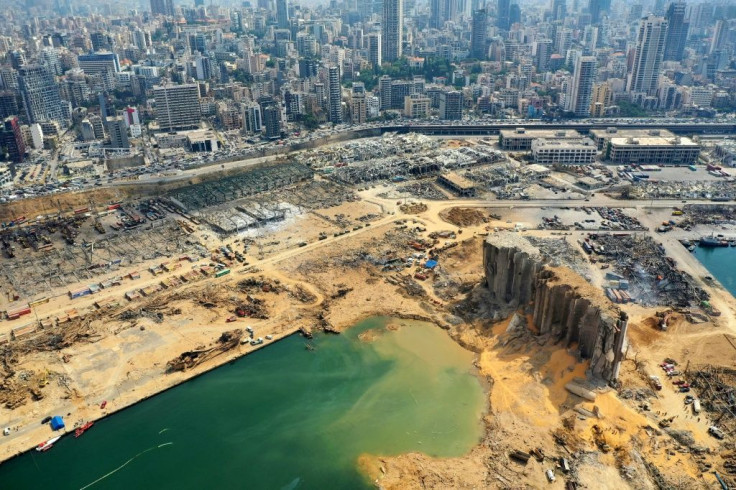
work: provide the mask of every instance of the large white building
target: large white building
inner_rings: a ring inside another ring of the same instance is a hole
[[[607,152],[607,156],[610,161],[617,164],[651,164],[674,165],[692,165],[697,163],[700,151],[700,145],[685,137],[672,137],[652,136],[640,138],[611,138]]]
[[[199,125],[201,116],[199,87],[195,84],[185,84],[183,85],[176,85],[158,86],[154,87],[153,92],[155,100],[155,109],[157,122],[161,130],[168,130],[195,128]]]
[[[543,165],[553,165],[557,164],[568,165],[587,165],[594,162],[597,152],[597,148],[594,142],[588,138],[581,138],[577,140],[557,140],[537,139],[532,142],[531,146],[533,158],[535,163]]]

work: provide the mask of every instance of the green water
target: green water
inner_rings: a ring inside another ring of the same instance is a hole
[[[321,336],[313,341],[317,351],[306,351],[304,339],[295,335],[99,422],[79,440],[68,434],[49,453],[32,452],[0,465],[0,489],[80,489],[133,460],[88,489],[282,489],[371,488],[371,483],[357,470],[357,458],[363,453],[391,455],[416,450],[435,456],[460,456],[480,440],[481,418],[485,398],[478,379],[471,372],[472,355],[455,344],[442,329],[415,321],[395,332],[384,329],[387,319],[372,317],[340,336]],[[379,328],[386,332],[371,343],[358,341],[358,333],[370,328]]]

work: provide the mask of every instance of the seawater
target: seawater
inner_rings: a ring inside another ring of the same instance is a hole
[[[710,272],[732,295],[736,296],[736,247],[716,247],[712,248],[696,247],[694,255]]]
[[[47,453],[31,452],[0,465],[0,488],[9,490],[32,489],[282,489],[373,488],[356,463],[361,454],[394,455],[415,450],[434,456],[456,456],[466,453],[482,437],[481,417],[486,400],[478,378],[471,372],[473,355],[456,344],[441,328],[421,322],[407,322],[397,331],[386,329],[389,318],[370,318],[340,335],[323,335],[311,341],[316,350],[306,350],[304,339],[295,335],[192,380],[101,421],[77,440],[69,433]],[[358,340],[358,334],[373,328],[382,334],[370,343]]]

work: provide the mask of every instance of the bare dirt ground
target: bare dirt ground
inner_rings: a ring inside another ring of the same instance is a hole
[[[252,238],[262,246],[252,246],[248,266],[236,266],[225,278],[206,277],[106,311],[98,311],[91,304],[108,296],[120,298],[122,290],[81,299],[73,304],[83,318],[70,322],[67,332],[83,332],[68,345],[41,350],[21,349],[6,354],[3,368],[19,389],[29,393],[25,402],[0,414],[0,424],[14,428],[0,449],[0,458],[7,458],[48,438],[51,430],[38,424],[45,415],[66,414],[69,426],[113,412],[257,348],[243,343],[184,371],[169,372],[166,364],[184,352],[216,348],[222,333],[252,325],[256,337],[274,336],[263,345],[303,328],[342,330],[369,315],[388,315],[427,319],[448,330],[455,340],[477,353],[476,371],[488,384],[489,411],[483,419],[487,434],[467,456],[439,460],[417,453],[398,456],[365,455],[358,463],[382,488],[457,488],[564,487],[566,481],[576,481],[579,488],[705,488],[714,486],[713,468],[721,470],[730,439],[722,443],[708,436],[709,414],[694,415],[658,366],[664,357],[673,357],[682,365],[708,362],[733,368],[736,350],[723,334],[733,334],[734,299],[716,285],[706,286],[723,314],[715,323],[692,324],[675,317],[668,332],[659,332],[652,320],[654,312],[634,305],[624,307],[631,317],[627,360],[623,364],[620,389],[603,388],[593,403],[568,393],[564,384],[585,376],[587,363],[553,342],[538,342],[532,324],[524,333],[506,331],[510,320],[483,301],[481,245],[488,231],[513,228],[519,222],[536,223],[551,212],[534,208],[457,211],[458,201],[426,202],[423,210],[403,214],[397,201],[378,198],[379,188],[360,193],[363,200],[300,215]],[[39,318],[64,315],[71,305],[61,297],[38,308]],[[145,287],[193,270],[207,261],[159,276],[143,276],[134,286]],[[201,230],[195,233],[209,248],[236,242]],[[671,254],[698,278],[704,275],[693,258],[674,250]],[[539,451],[523,466],[508,456],[514,451]],[[655,392],[647,385],[650,373],[663,378],[664,390]],[[432,249],[440,265],[430,273],[423,265]],[[239,307],[246,308],[250,316],[227,322]],[[549,485],[544,473],[550,468],[556,471],[557,481]],[[549,231],[518,232],[543,238],[553,236]],[[568,459],[571,469],[568,475],[560,467],[560,458]],[[669,427],[660,427],[659,421],[675,416]],[[357,218],[375,213],[368,226]],[[4,322],[4,330],[20,323]],[[40,337],[30,337],[31,347]]]

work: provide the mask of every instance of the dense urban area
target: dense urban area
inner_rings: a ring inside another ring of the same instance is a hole
[[[67,430],[80,436],[97,420],[287,336],[303,334],[307,350],[315,336],[340,333],[362,319],[376,315],[430,321],[475,354],[474,371],[487,388],[482,438],[468,455],[438,459],[419,452],[390,456],[368,453],[355,464],[379,488],[679,488],[736,488],[736,298],[697,258],[708,250],[736,247],[736,4],[727,1],[511,0],[331,0],[329,4],[288,0],[125,0],[109,4],[79,0],[24,0],[5,4],[0,26],[0,461],[29,450],[48,451]]]

